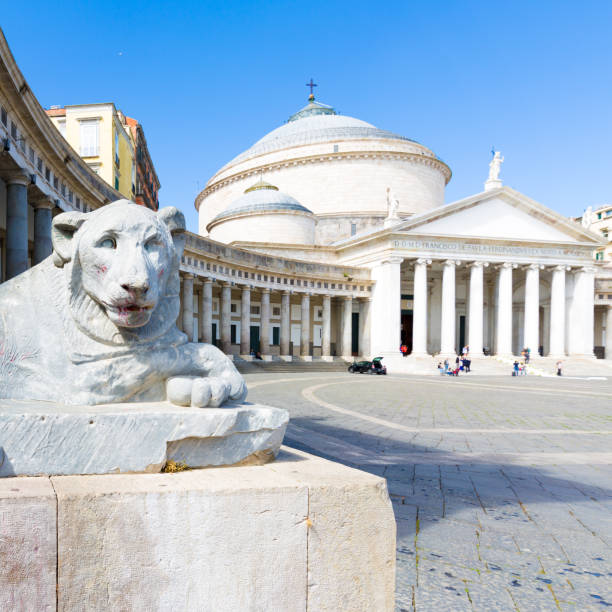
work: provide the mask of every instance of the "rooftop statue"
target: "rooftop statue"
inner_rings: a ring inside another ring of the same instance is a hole
[[[199,407],[218,406],[229,399],[241,401],[246,395],[246,385],[233,364],[222,352],[212,345],[191,343],[175,324],[179,310],[179,268],[185,241],[185,221],[181,212],[172,206],[155,212],[126,200],[120,200],[90,213],[66,212],[55,217],[52,224],[53,255],[20,275],[0,285],[0,398],[51,401],[66,404],[93,404],[171,400],[174,404]]]
[[[388,219],[398,219],[399,201],[390,187],[387,187],[386,194],[387,192],[387,201]]]
[[[593,222],[594,218],[592,207],[593,206],[588,206],[585,211],[582,217],[581,222],[581,223],[584,228],[589,229]]]
[[[504,159],[499,151],[495,151],[494,155],[489,165],[489,174],[488,181],[498,181],[501,169],[501,165],[504,161]]]

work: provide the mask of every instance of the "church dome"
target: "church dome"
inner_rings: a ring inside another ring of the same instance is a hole
[[[400,218],[424,212],[443,205],[445,186],[451,176],[450,168],[428,148],[414,140],[377,127],[363,120],[340,114],[331,106],[318,102],[311,95],[308,104],[295,112],[281,125],[269,132],[225,165],[211,177],[196,199],[195,206],[198,211],[200,233],[206,236],[213,224],[237,213],[238,208],[244,209],[244,214],[255,214],[257,208],[270,211],[272,206],[285,206],[287,213],[292,207],[295,214],[313,214],[316,220],[316,244],[324,245],[382,223],[387,214],[386,192],[390,187],[398,197]],[[262,189],[244,193],[263,172],[280,190],[272,197],[273,189]],[[271,233],[270,242],[277,238]]]
[[[207,229],[213,239],[225,242],[267,242],[271,233],[281,240],[292,242],[296,241],[302,244],[312,244],[314,240],[314,229],[316,221],[312,212],[291,196],[282,192],[275,186],[262,180],[244,190],[244,194],[232,202],[208,224]]]
[[[244,213],[260,213],[268,211],[296,211],[308,214],[312,214],[312,212],[301,204],[294,198],[282,192],[275,186],[260,180],[252,186],[246,189],[243,195],[234,201],[224,210],[213,219],[213,223],[228,216]]]
[[[339,114],[332,107],[316,102],[312,97],[309,104],[294,114],[290,116],[286,123],[268,133],[249,148],[229,162],[225,168],[263,154],[292,147],[334,141],[374,139],[383,139],[398,140],[415,143],[412,139],[376,127],[362,120]]]

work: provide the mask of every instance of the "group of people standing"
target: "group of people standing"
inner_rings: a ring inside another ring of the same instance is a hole
[[[471,372],[471,360],[469,356],[469,346],[465,345],[461,351],[461,355],[457,355],[453,364],[448,358],[443,361],[445,362],[439,362],[437,367],[440,375],[459,376],[460,372],[466,373]]]

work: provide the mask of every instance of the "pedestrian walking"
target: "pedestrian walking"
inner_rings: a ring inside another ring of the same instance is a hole
[[[515,360],[513,364],[513,369],[512,376],[518,376],[519,374],[519,364],[518,360]]]
[[[556,375],[558,376],[562,376],[562,365],[563,365],[562,361],[557,361],[556,364]]]

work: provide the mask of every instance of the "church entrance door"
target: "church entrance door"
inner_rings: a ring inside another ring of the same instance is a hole
[[[401,334],[400,345],[406,345],[408,349],[408,353],[412,352],[413,338],[412,336],[413,332],[413,310],[401,310]],[[396,349],[399,350],[399,345]]]

